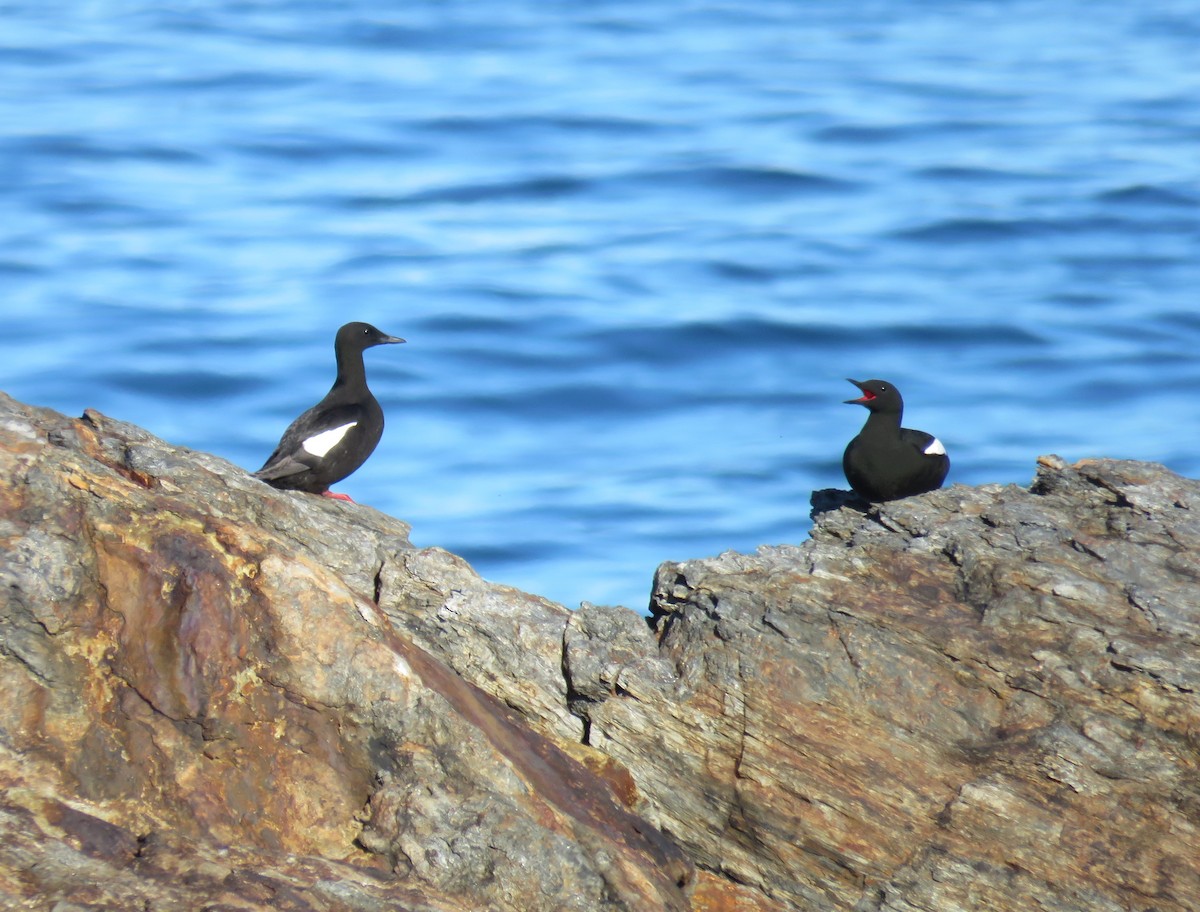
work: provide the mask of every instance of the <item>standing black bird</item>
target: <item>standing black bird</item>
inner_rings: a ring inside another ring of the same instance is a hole
[[[371,454],[381,438],[384,422],[382,409],[366,385],[363,351],[375,345],[401,343],[406,340],[385,334],[370,324],[353,321],[342,326],[334,337],[338,376],[328,394],[316,405],[304,412],[288,427],[276,448],[262,468],[252,474],[277,488],[302,491],[349,501],[348,495],[330,493],[329,487],[357,470]]]
[[[849,404],[861,404],[871,412],[862,430],[846,447],[843,457],[844,473],[854,491],[869,501],[888,501],[934,490],[941,486],[949,470],[950,462],[942,443],[935,437],[925,432],[901,427],[903,400],[898,390],[891,383],[875,379],[862,382],[850,379],[864,394],[859,398],[845,401]]]

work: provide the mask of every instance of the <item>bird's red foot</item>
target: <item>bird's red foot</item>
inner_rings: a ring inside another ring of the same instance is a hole
[[[340,493],[336,493],[326,490],[320,495],[329,498],[354,503],[351,497],[345,494]]]

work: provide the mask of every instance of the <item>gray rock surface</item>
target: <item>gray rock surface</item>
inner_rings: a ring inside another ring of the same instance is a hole
[[[272,489],[219,459],[167,446],[136,428],[90,413],[76,421],[0,398],[0,687],[0,894],[5,908],[235,909],[543,910],[685,910],[693,871],[680,850],[626,807],[614,786],[557,745],[577,746],[583,724],[567,710],[560,648],[569,612],[545,600],[485,583],[452,554],[411,548],[405,525],[364,507]],[[469,670],[477,686],[451,670],[456,663]]]
[[[0,396],[0,873],[0,907],[16,909],[575,910],[853,910],[857,912],[1200,910],[1200,484],[1151,464],[1041,459],[1033,486],[956,487],[872,508],[840,492],[817,492],[813,535],[805,543],[661,566],[649,615],[586,603],[576,611],[481,579],[456,555],[409,545],[406,525],[365,507],[272,490],[219,458],[179,449],[95,412],[74,420]]]
[[[699,865],[761,890],[784,908],[844,910],[1171,910],[1200,908],[1200,642],[1200,485],[1155,465],[1094,459],[1072,466],[1045,456],[1031,490],[1011,486],[955,487],[871,508],[837,492],[819,492],[812,539],[805,544],[661,566],[655,579],[653,612],[660,656],[676,670],[676,683],[663,693],[656,665],[643,673],[631,662],[621,691],[586,705],[590,743],[627,766],[641,792],[643,812],[685,847]]]

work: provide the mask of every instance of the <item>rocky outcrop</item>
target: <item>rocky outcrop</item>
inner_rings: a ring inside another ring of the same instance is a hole
[[[1200,909],[1200,485],[1152,465],[1096,459],[1071,467],[1047,456],[1030,491],[1013,486],[957,487],[877,507],[856,506],[837,492],[820,492],[811,542],[660,567],[653,590],[654,648],[639,648],[582,618],[571,618],[580,638],[568,641],[568,669],[585,679],[572,687],[592,745],[624,765],[639,785],[646,816],[680,841],[700,866],[757,889],[786,908],[903,912],[915,910],[1169,910]]]
[[[612,910],[685,909],[693,870],[681,851],[622,803],[615,788],[553,742],[577,741],[583,725],[567,711],[560,656],[566,609],[535,597],[488,585],[450,554],[412,549],[404,525],[364,507],[274,491],[217,458],[168,447],[135,428],[89,413],[77,421],[2,399],[0,403],[0,536],[3,540],[0,616],[0,895],[50,909],[56,901],[123,909]],[[454,673],[460,662],[485,689]]]
[[[1152,465],[1101,460],[1070,466],[1044,457],[1032,487],[956,487],[875,508],[820,491],[810,541],[660,567],[650,614],[585,604],[577,611],[482,580],[455,555],[410,546],[405,525],[365,507],[272,490],[221,459],[172,447],[135,428],[90,412],[76,420],[0,398],[0,907],[37,909],[457,910],[930,910],[1191,910],[1200,908],[1200,485]]]

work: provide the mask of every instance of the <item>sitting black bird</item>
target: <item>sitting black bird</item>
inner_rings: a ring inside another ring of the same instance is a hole
[[[363,351],[376,345],[402,343],[404,339],[387,335],[368,323],[353,322],[342,325],[335,337],[337,377],[328,394],[316,405],[304,412],[288,427],[276,448],[262,468],[252,474],[276,488],[301,491],[349,501],[348,495],[330,493],[329,487],[357,470],[371,454],[381,438],[384,422],[382,409],[366,384]]]
[[[859,398],[845,401],[849,404],[861,404],[871,412],[862,430],[846,447],[843,457],[843,470],[853,490],[868,501],[889,501],[941,488],[949,470],[950,463],[943,444],[935,437],[925,432],[901,427],[903,401],[899,391],[891,383],[875,379],[862,382],[850,379],[864,394]]]

